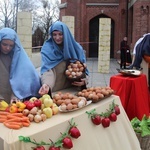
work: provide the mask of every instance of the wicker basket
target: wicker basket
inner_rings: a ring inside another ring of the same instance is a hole
[[[150,150],[150,135],[149,135],[142,137],[141,134],[137,133],[136,134],[136,135],[139,141],[141,149],[144,150]]]
[[[81,66],[82,64],[83,69],[82,74],[80,76],[70,77],[66,74],[66,71],[65,74],[68,80],[70,80],[72,82],[77,81],[81,81],[81,79],[86,77],[85,72],[85,67],[83,63],[76,59],[69,59],[67,62],[66,70],[68,70],[68,66],[70,66],[70,64],[75,64],[77,61],[80,62]]]

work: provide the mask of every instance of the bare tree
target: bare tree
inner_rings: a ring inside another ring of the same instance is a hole
[[[3,0],[5,1],[1,1],[0,6],[0,21],[1,27],[11,27],[12,26],[12,22],[13,16],[12,14],[14,14],[13,3],[12,5],[11,0]]]
[[[43,39],[45,40],[48,38],[49,34],[49,29],[51,25],[54,21],[59,19],[59,8],[58,6],[60,2],[60,0],[53,0],[55,1],[49,0],[1,0],[0,7],[0,27],[10,27],[16,30],[17,28],[16,23],[17,17],[17,13],[20,11],[25,11],[32,12],[33,19],[32,22],[33,20],[32,26],[33,24],[33,31],[40,27],[44,34],[43,35]]]
[[[44,34],[43,33],[43,38],[45,41],[48,37],[49,35],[49,29],[52,23],[53,21],[54,23],[54,21],[59,19],[59,10],[58,6],[59,4],[59,0],[56,0],[53,4],[51,0],[40,0],[41,4],[42,7],[38,7],[40,8],[37,11],[37,15],[38,13],[37,17],[35,14],[34,20],[35,24],[42,29]]]

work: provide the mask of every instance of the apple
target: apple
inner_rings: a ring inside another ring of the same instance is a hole
[[[49,107],[43,109],[43,113],[45,114],[47,118],[51,118],[53,114],[52,109]]]
[[[34,101],[34,105],[37,107],[41,107],[41,103],[42,104],[41,100],[38,99]]]
[[[11,105],[9,109],[9,112],[12,113],[17,113],[18,112],[18,108],[14,105]]]
[[[45,93],[42,97],[43,99],[48,98],[50,99],[51,98],[50,95],[46,94]]]
[[[27,109],[30,110],[34,107],[35,107],[34,103],[29,101],[26,106]]]
[[[23,102],[27,107],[27,105],[29,102],[30,101],[25,101]]]
[[[28,100],[31,102],[34,102],[37,98],[36,97],[32,97]]]
[[[44,101],[44,106],[47,107],[51,107],[53,103],[53,100],[50,98],[45,98]]]

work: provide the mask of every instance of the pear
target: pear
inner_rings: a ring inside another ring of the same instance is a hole
[[[43,113],[45,114],[47,118],[51,118],[53,114],[52,109],[49,107],[43,109]]]
[[[44,106],[47,107],[51,107],[53,104],[53,100],[50,98],[45,98],[44,101]]]

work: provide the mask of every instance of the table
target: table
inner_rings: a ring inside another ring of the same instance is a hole
[[[115,90],[115,94],[119,96],[121,100],[123,106],[130,120],[135,117],[137,117],[141,120],[144,114],[147,115],[149,115],[150,110],[149,97],[150,97],[148,88],[146,76],[145,74],[141,74],[140,76],[124,76],[120,74],[118,74],[116,75],[111,77],[110,80],[110,87]]]
[[[60,132],[61,132],[65,131],[68,126],[68,121],[70,121],[72,117],[73,118],[75,123],[79,126],[77,126],[81,133],[81,136],[77,139],[73,139],[73,143],[74,145],[72,149],[73,150],[84,150],[82,149],[89,150],[93,149],[98,150],[141,150],[140,145],[135,133],[125,112],[122,106],[119,96],[118,96],[113,95],[97,103],[93,103],[79,110],[73,112],[65,113],[60,113],[45,121],[38,124],[36,123],[32,123],[30,127],[26,128],[25,127],[20,130],[12,130],[8,129],[1,124],[0,123],[0,127],[1,131],[0,136],[4,141],[4,150],[30,150],[30,148],[35,146],[31,143],[27,143],[21,142],[18,140],[18,136],[22,135],[23,136],[30,137],[31,139],[35,139],[38,143],[42,140],[48,143],[50,138],[54,141],[59,138]],[[107,128],[102,127],[102,125],[96,126],[92,123],[88,116],[85,112],[91,110],[95,108],[97,113],[105,112],[107,108],[108,110],[110,103],[111,105],[113,100],[116,104],[118,104],[121,111],[120,116],[119,114],[116,122],[111,122],[110,126]],[[48,150],[48,147],[45,148]],[[64,150],[66,149],[62,149],[60,150]]]

